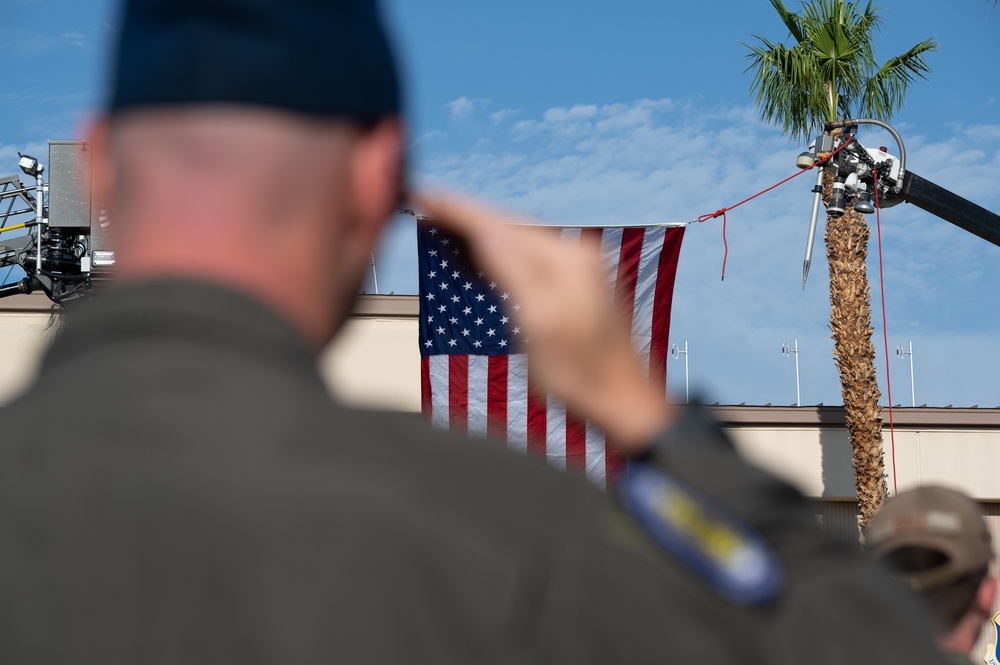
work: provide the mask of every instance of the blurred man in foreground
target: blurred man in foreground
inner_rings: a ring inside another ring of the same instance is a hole
[[[995,557],[992,539],[980,509],[972,499],[959,491],[939,486],[925,486],[900,493],[885,504],[873,520],[867,534],[866,547],[893,569],[902,581],[922,599],[933,620],[935,641],[954,663],[970,663],[968,656],[985,622],[989,622],[997,591],[997,580],[988,570]]]
[[[118,229],[119,285],[70,315],[32,390],[0,417],[0,662],[9,663],[580,663],[935,663],[938,658],[920,620],[894,582],[851,548],[820,533],[802,495],[740,459],[722,432],[697,411],[681,418],[644,377],[608,293],[596,252],[566,247],[546,232],[514,227],[512,217],[455,198],[425,197],[420,203],[440,227],[461,236],[481,265],[522,303],[518,321],[532,337],[532,361],[549,388],[606,429],[633,461],[614,498],[500,447],[416,428],[409,419],[345,409],[330,400],[315,369],[315,355],[335,334],[349,311],[380,231],[401,193],[404,135],[394,65],[372,1],[129,0],[125,12],[111,99],[91,131],[94,197],[107,204]]]

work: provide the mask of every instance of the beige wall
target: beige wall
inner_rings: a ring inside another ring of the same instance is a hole
[[[418,330],[416,318],[354,318],[349,321],[338,338],[320,357],[321,370],[332,392],[345,402],[362,406],[373,406],[411,412],[420,412],[420,355],[417,342]]]

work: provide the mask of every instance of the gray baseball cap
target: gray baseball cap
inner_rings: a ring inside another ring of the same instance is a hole
[[[899,572],[904,581],[917,592],[929,591],[987,569],[994,556],[991,536],[978,505],[968,496],[958,491],[940,486],[925,486],[903,492],[888,501],[870,523],[866,536],[866,548],[881,558],[890,558],[905,548],[917,548],[937,553],[928,566]]]

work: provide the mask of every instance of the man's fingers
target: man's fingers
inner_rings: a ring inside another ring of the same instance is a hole
[[[432,218],[434,226],[457,237],[466,244],[478,266],[514,292],[525,293],[560,252],[558,234],[551,229],[532,225],[525,218],[453,195],[421,194],[415,202]]]

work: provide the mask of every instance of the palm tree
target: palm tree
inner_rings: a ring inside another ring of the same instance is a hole
[[[804,0],[800,14],[789,11],[781,0],[770,0],[794,42],[789,47],[753,34],[756,43],[749,48],[747,72],[753,71],[752,91],[764,121],[778,125],[793,139],[806,140],[821,133],[825,123],[860,116],[886,121],[901,108],[908,85],[929,71],[923,55],[938,48],[930,38],[879,66],[874,55],[874,37],[882,21],[871,0],[861,8],[857,0]],[[887,495],[882,447],[880,393],[876,378],[872,337],[870,292],[866,269],[867,245],[870,232],[863,215],[851,209],[839,217],[829,216],[826,225],[826,240],[830,277],[831,323],[835,363],[839,371],[849,436],[851,441],[862,532]],[[824,197],[829,200],[833,175],[826,174]]]

